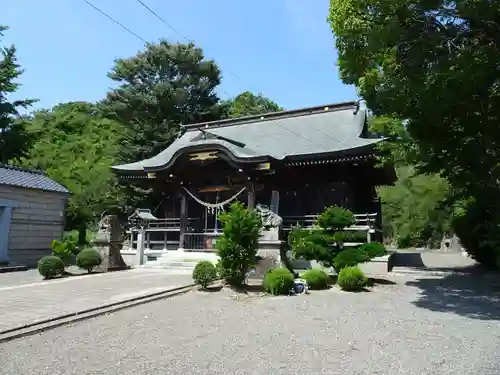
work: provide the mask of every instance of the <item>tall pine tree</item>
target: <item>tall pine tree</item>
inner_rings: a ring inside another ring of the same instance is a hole
[[[27,108],[36,101],[32,99],[22,100],[12,100],[8,97],[17,91],[20,85],[15,81],[23,72],[16,60],[16,49],[14,45],[7,47],[0,47],[1,60],[0,61],[0,163],[7,163],[25,155],[31,144],[31,138],[26,131],[24,121],[19,119],[19,108]],[[0,26],[0,38],[8,27]]]

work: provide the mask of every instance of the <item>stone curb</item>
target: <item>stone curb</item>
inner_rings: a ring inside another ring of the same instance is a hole
[[[122,301],[102,305],[88,309],[47,319],[5,330],[0,331],[0,343],[42,332],[51,329],[72,323],[114,312],[127,308],[186,293],[196,288],[198,284],[191,284],[182,286],[127,299]]]

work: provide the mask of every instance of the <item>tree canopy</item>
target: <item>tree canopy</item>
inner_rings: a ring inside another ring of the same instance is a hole
[[[331,0],[329,20],[335,36],[341,77],[345,83],[356,85],[361,95],[375,115],[405,120],[405,128],[414,144],[416,166],[420,172],[435,172],[448,180],[452,194],[463,209],[459,221],[468,225],[455,225],[454,229],[471,255],[486,263],[494,263],[500,243],[494,232],[500,223],[498,198],[500,177],[500,129],[498,125],[500,118],[500,9],[496,3],[488,0],[469,0],[430,2],[423,0],[376,0],[370,1],[348,0]]]
[[[15,80],[22,75],[23,71],[17,62],[16,55],[16,47],[13,45],[8,47],[0,47],[1,58],[0,63],[0,163],[6,163],[14,159],[24,156],[31,143],[31,139],[25,129],[23,121],[16,121],[19,114],[19,109],[24,108],[28,108],[35,100],[31,99],[21,100],[10,100],[9,95],[15,93],[21,85]],[[3,35],[3,32],[8,28],[4,26],[0,26],[0,39]]]
[[[281,111],[284,109],[270,99],[265,97],[261,94],[256,95],[250,92],[245,91],[234,98],[223,102],[222,105],[226,111],[225,115],[230,118],[240,117]]]
[[[500,149],[500,52],[500,9],[495,2],[484,0],[473,0],[429,2],[424,0],[386,1],[331,0],[329,20],[336,37],[341,77],[345,83],[355,84],[371,110],[377,115],[386,115],[407,120],[408,133],[418,142],[421,164],[435,172],[443,172],[455,188],[474,189],[485,187],[497,188],[500,175],[499,153]]]
[[[162,40],[156,44],[148,44],[144,50],[129,58],[116,59],[114,66],[107,76],[119,85],[110,91],[101,104],[101,108],[108,117],[116,119],[123,124],[125,131],[124,142],[122,147],[121,160],[128,162],[139,161],[153,156],[162,151],[171,143],[178,133],[181,124],[188,124],[219,119],[222,111],[216,89],[220,82],[220,70],[215,62],[204,57],[203,51],[192,44],[178,44]]]
[[[115,162],[122,134],[121,124],[102,117],[97,110],[96,105],[85,102],[74,102],[58,105],[50,110],[42,110],[35,112],[32,118],[25,120],[25,126],[30,136],[36,139],[26,156],[22,161],[24,166],[44,170],[47,175],[67,187],[71,193],[69,200],[67,215],[69,228],[79,228],[84,232],[88,224],[94,220],[106,210],[111,211],[117,208],[120,201],[119,189],[109,167]]]

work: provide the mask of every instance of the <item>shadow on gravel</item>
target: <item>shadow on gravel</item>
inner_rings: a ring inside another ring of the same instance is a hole
[[[486,272],[478,267],[465,267],[463,268],[444,268],[426,269],[431,273],[434,271],[447,271],[451,273],[449,275],[424,278],[415,281],[411,281],[404,283],[408,286],[419,288],[421,292],[420,298],[412,303],[418,307],[434,311],[458,314],[472,319],[489,320],[500,320],[500,274],[495,274]]]
[[[369,278],[368,283],[367,281],[367,286],[386,285],[396,285],[397,283],[391,280],[379,278]]]

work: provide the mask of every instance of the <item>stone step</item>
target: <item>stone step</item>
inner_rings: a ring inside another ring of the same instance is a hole
[[[153,267],[172,268],[194,269],[197,263],[198,262],[192,262],[174,261],[170,261],[164,260],[160,261],[156,260],[158,261],[149,261],[144,265]]]

